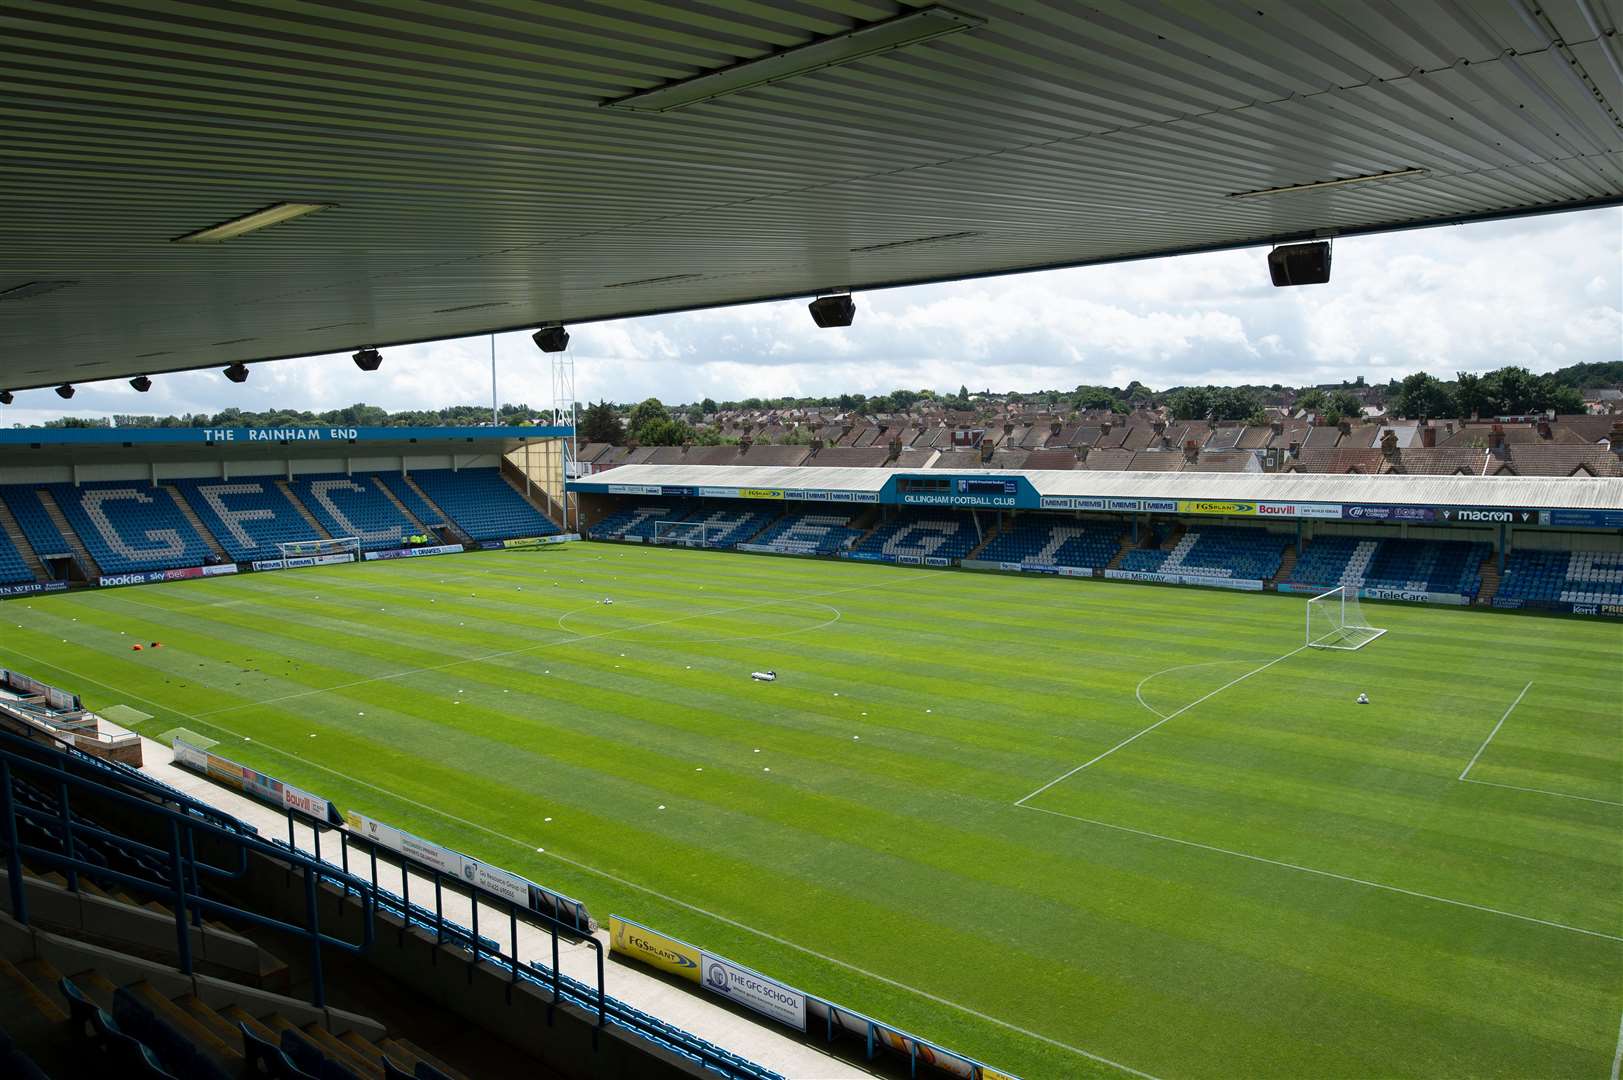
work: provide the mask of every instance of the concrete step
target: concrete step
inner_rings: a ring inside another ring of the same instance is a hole
[[[279,479],[275,483],[311,529],[315,537],[322,539],[332,539],[331,535],[291,488],[287,481]]]
[[[409,474],[402,472],[402,479],[406,486],[420,498],[440,519],[459,541],[466,543],[471,541],[471,537],[457,524],[449,514],[423,490]]]
[[[412,513],[391,489],[376,475],[371,475],[371,479],[374,487],[381,492],[390,503],[396,508],[409,524],[413,533],[432,534],[432,530]]]
[[[168,484],[160,485],[163,490],[167,491],[186,520],[204,541],[214,555],[224,562],[231,562],[235,561],[188,503],[177,487]]]
[[[37,493],[41,503],[50,519],[66,541],[74,557],[88,578],[95,579],[101,575],[101,569],[85,547],[49,491],[40,489]]]

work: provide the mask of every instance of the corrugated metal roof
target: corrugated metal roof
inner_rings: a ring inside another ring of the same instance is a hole
[[[1116,498],[1393,504],[1398,505],[1608,509],[1623,510],[1623,478],[1519,477],[1217,473],[976,470],[977,475],[1026,476],[1040,495]],[[716,467],[631,465],[595,474],[588,479],[595,484],[737,487],[879,492],[891,476],[916,473],[909,469]]]
[[[631,6],[572,0],[451,5],[428,0],[121,4],[55,0],[9,0],[0,11],[0,289],[43,284],[0,305],[0,383],[13,388],[462,335],[496,329],[1049,266],[1618,200],[1623,190],[1623,92],[1616,79],[1618,0],[1237,5],[1223,0],[1087,5],[1060,0],[951,0],[981,27],[659,115],[602,107],[603,101],[769,54],[908,10],[888,0],[651,0]],[[281,201],[324,202],[334,207],[218,246],[173,245],[171,239]],[[1427,170],[1416,178],[1242,200],[1229,194],[1411,167]]]

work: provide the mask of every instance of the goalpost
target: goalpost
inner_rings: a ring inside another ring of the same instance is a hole
[[[655,521],[652,544],[676,544],[688,546],[709,547],[713,545],[715,536],[719,535],[719,529],[711,524],[703,522],[671,521]]]
[[[332,561],[343,561],[332,557],[348,555],[350,561],[360,562],[362,557],[361,541],[356,536],[336,538],[283,542],[277,544],[278,551],[285,561],[300,558],[319,559],[328,558]]]
[[[1355,588],[1343,585],[1315,596],[1308,601],[1306,613],[1306,647],[1348,650],[1357,650],[1385,633],[1385,629],[1372,627],[1363,616]]]

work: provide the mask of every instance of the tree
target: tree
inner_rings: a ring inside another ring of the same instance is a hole
[[[706,396],[700,404],[700,408],[704,415],[713,415],[720,411],[717,402],[712,398]]]
[[[623,436],[621,422],[612,405],[606,401],[600,401],[589,405],[578,415],[576,428],[578,437],[589,443],[618,443]]]
[[[1469,417],[1492,413],[1489,392],[1481,377],[1468,372],[1458,372],[1454,392],[1456,405],[1462,417]]]
[[[1483,375],[1482,385],[1491,412],[1498,415],[1527,413],[1541,408],[1538,402],[1539,380],[1526,368],[1515,366],[1507,366]]]
[[[1299,410],[1310,412],[1320,412],[1328,405],[1328,400],[1324,392],[1315,388],[1309,388],[1297,396],[1295,404]]]
[[[648,420],[640,427],[636,428],[636,437],[639,444],[645,446],[680,446],[694,438],[694,429],[683,420],[666,417],[657,417]]]
[[[1540,379],[1540,390],[1543,408],[1564,415],[1584,413],[1583,395],[1578,388],[1559,382],[1552,376],[1545,376]]]
[[[1074,408],[1081,410],[1110,410],[1120,412],[1128,411],[1124,404],[1114,391],[1109,388],[1083,385],[1078,387],[1076,396],[1072,403]]]
[[[1363,402],[1359,395],[1348,390],[1338,390],[1330,395],[1327,405],[1328,411],[1333,412],[1344,418],[1357,418],[1362,414]]]
[[[1260,422],[1261,410],[1256,397],[1248,390],[1238,387],[1215,387],[1210,390],[1210,411],[1207,417],[1215,422]]]
[[[1210,416],[1212,409],[1212,395],[1206,387],[1186,387],[1175,392],[1168,398],[1168,406],[1173,418],[1177,420],[1203,420]]]
[[[665,421],[670,419],[669,412],[659,399],[650,397],[639,403],[631,409],[627,422],[627,431],[640,443],[648,443],[642,430],[655,421]]]
[[[1402,380],[1392,397],[1391,410],[1395,415],[1411,419],[1455,416],[1456,404],[1454,396],[1442,382],[1426,372],[1415,372]]]

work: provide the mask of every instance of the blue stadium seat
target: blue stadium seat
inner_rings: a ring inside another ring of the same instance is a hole
[[[278,558],[278,543],[312,540],[320,538],[272,478],[225,480],[178,479],[173,482],[191,507],[235,561]]]
[[[1623,553],[1612,552],[1535,550],[1512,551],[1507,557],[1505,571],[1497,595],[1511,599],[1588,604],[1592,603],[1623,604]]]
[[[409,513],[425,526],[436,528],[445,525],[444,515],[438,512],[407,482],[405,474],[392,472],[382,472],[374,474],[383,484],[406,508]],[[484,472],[490,470],[467,470],[467,472]],[[461,475],[453,472],[452,476]]]
[[[91,556],[104,571],[112,573],[197,566],[206,562],[211,553],[206,542],[186,519],[169,491],[144,482],[92,482],[76,487],[69,484],[51,484],[47,488]]]
[[[1113,523],[1092,522],[1084,523],[1069,519],[1025,514],[1003,529],[982,550],[978,558],[989,561],[1089,568],[1101,568],[1107,565],[1120,546],[1121,526]]]
[[[747,501],[722,502],[707,500],[685,515],[675,524],[661,526],[656,533],[650,533],[650,539],[661,543],[672,542],[723,548],[749,540],[764,529],[772,519],[773,511]]]
[[[0,531],[0,584],[4,584],[33,581],[34,576],[20,553],[6,534]]]
[[[633,539],[648,542],[654,538],[656,523],[682,521],[699,508],[692,502],[662,502],[650,500],[614,512],[590,527],[588,535],[597,539]]]
[[[822,512],[788,513],[774,523],[753,542],[760,544],[772,544],[795,553],[825,555],[834,553],[849,547],[862,535],[862,531],[851,527],[849,514]]]
[[[1325,588],[1345,585],[1354,587],[1453,594],[1475,597],[1481,589],[1480,566],[1492,551],[1486,543],[1393,538],[1381,539],[1353,536],[1324,536],[1306,543],[1289,580],[1295,584]]]
[[[1257,527],[1196,525],[1184,534],[1172,549],[1140,549],[1130,552],[1121,563],[1125,570],[1140,572],[1153,572],[1251,580],[1269,579],[1277,574],[1290,540],[1288,536]]]
[[[289,482],[289,487],[319,522],[335,538],[356,537],[365,551],[399,547],[416,529],[399,509],[373,481],[372,474],[359,473],[352,476],[337,474],[315,474],[300,476]]]
[[[50,518],[33,485],[12,485],[0,488],[0,499],[4,500],[16,519],[25,537],[42,560],[71,557],[72,551],[67,541]]]
[[[428,497],[466,533],[476,541],[553,535],[561,530],[510,485],[495,468],[412,471],[411,477]]]
[[[907,511],[887,520],[857,545],[856,553],[877,555],[888,559],[901,558],[928,558],[961,559],[980,542],[981,536],[972,518],[968,515],[937,511]]]

